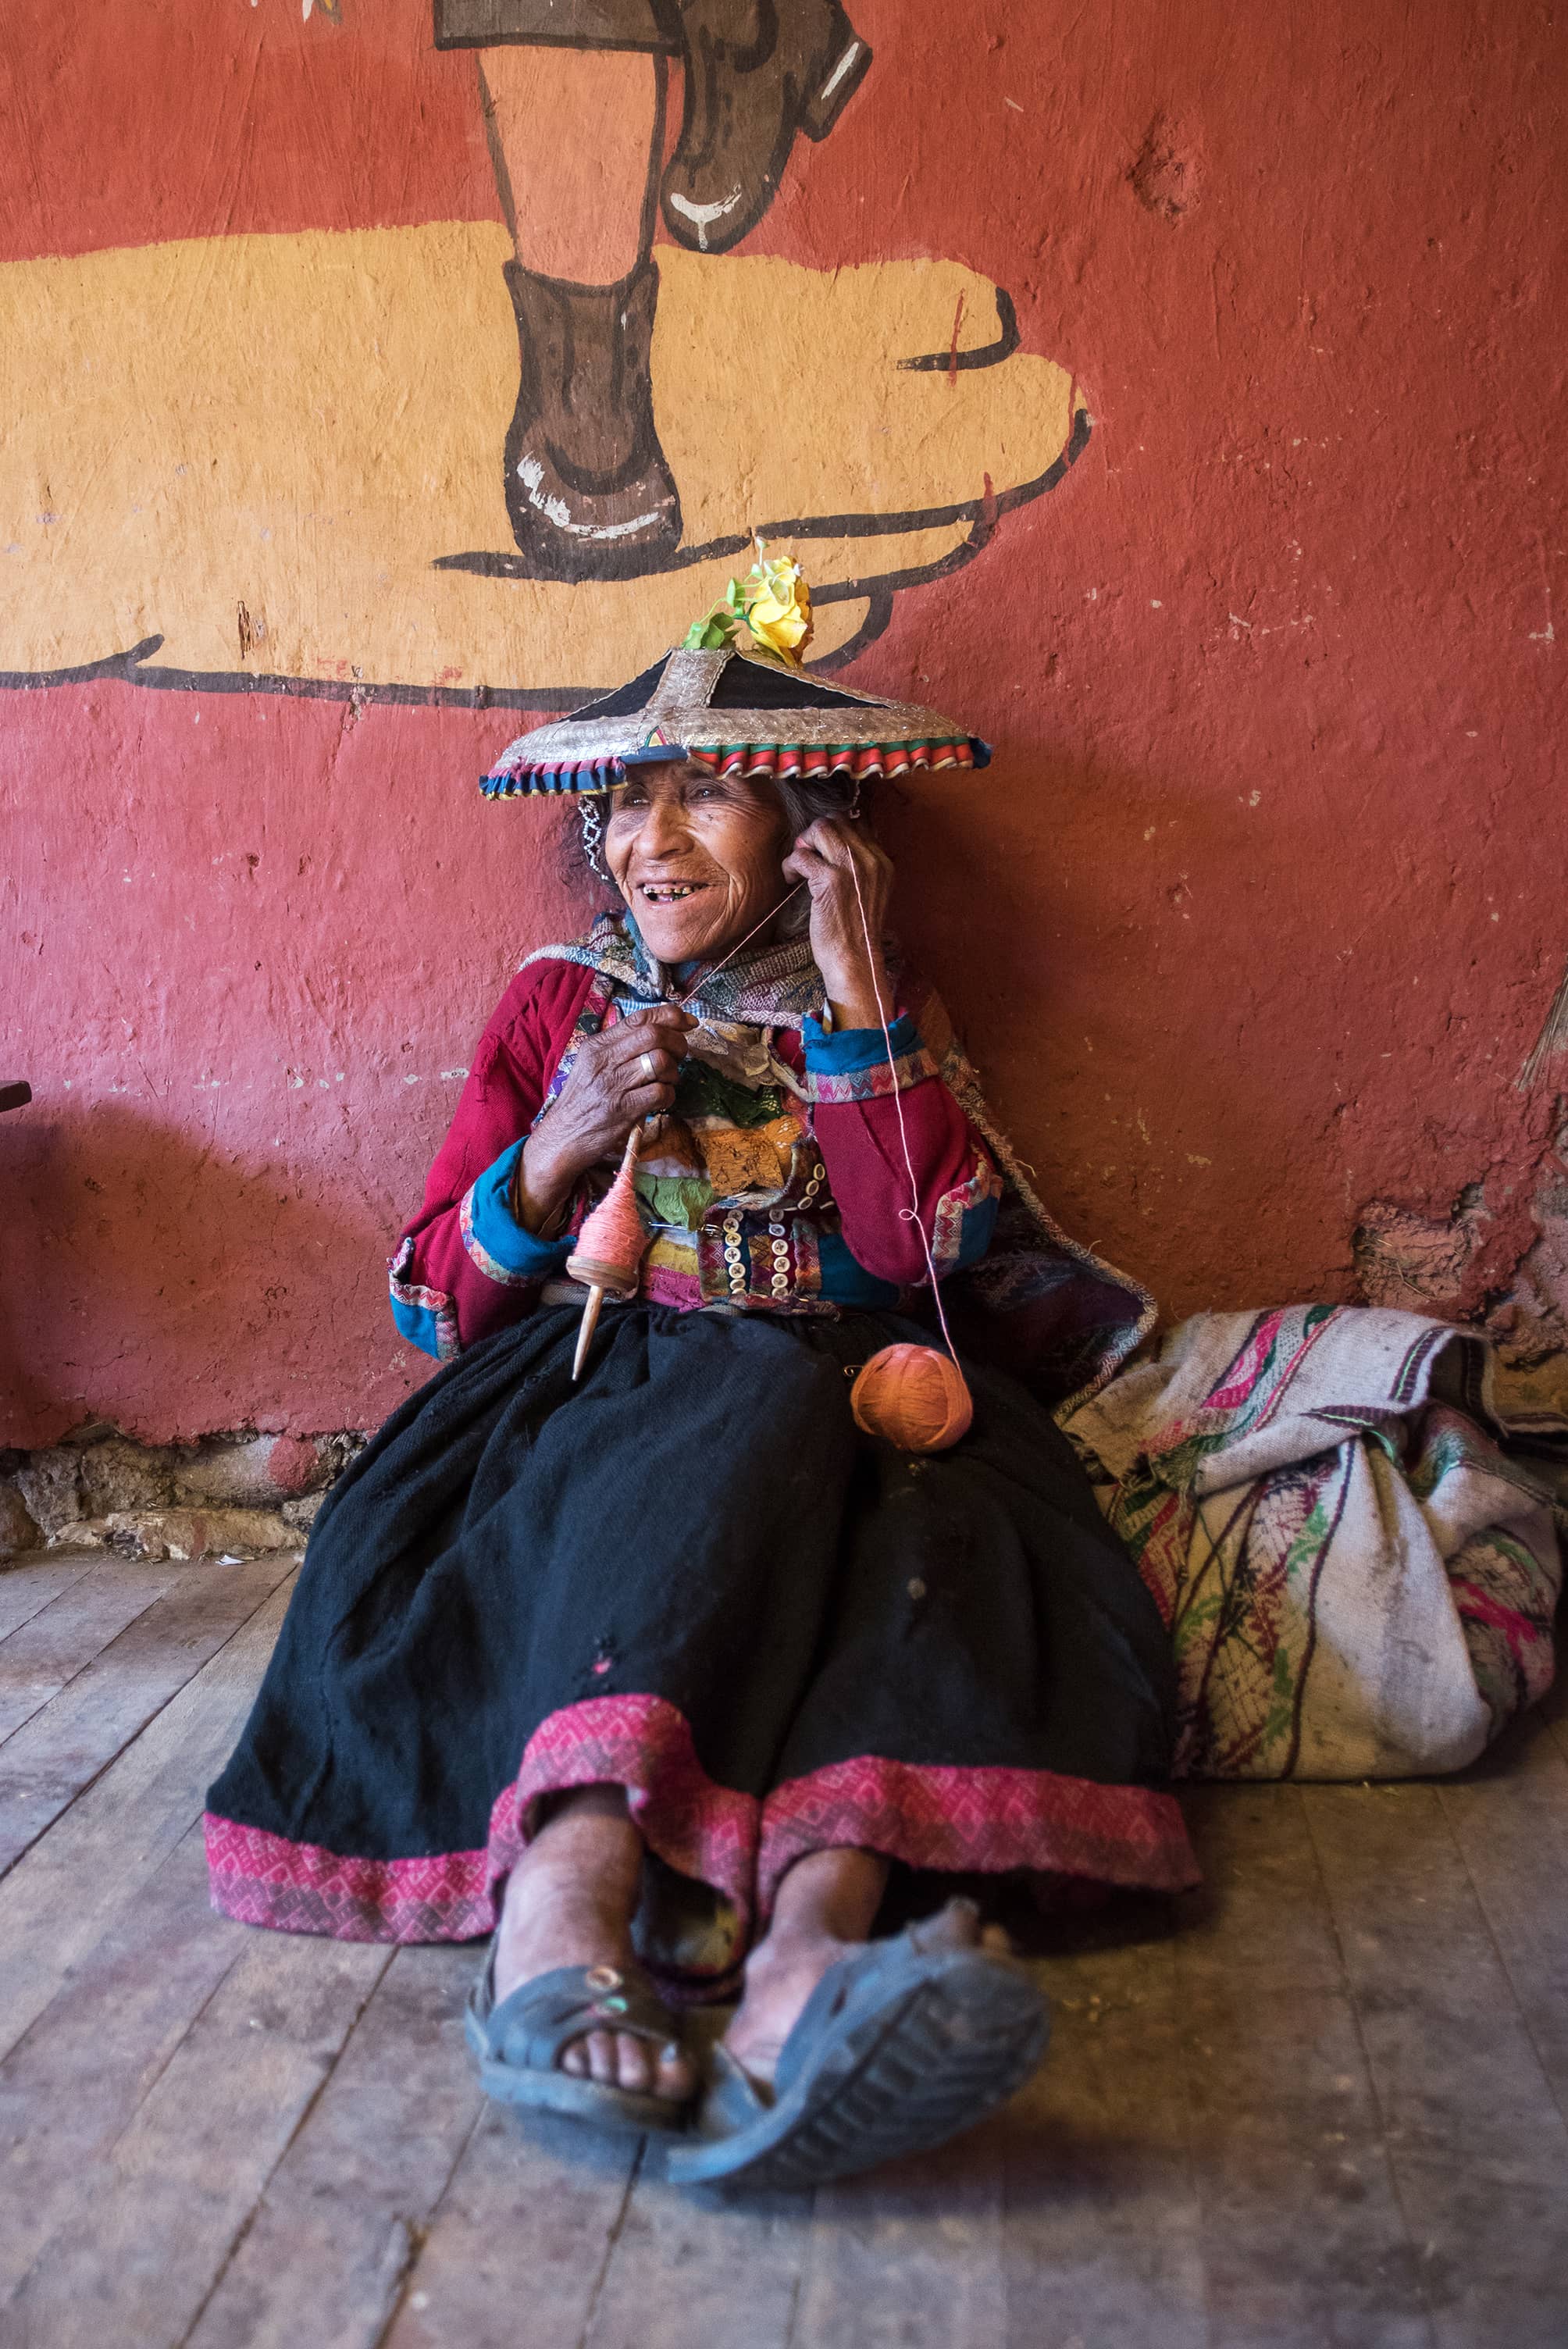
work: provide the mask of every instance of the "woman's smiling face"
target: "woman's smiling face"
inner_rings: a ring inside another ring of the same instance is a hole
[[[662,762],[631,770],[625,781],[613,791],[603,850],[613,879],[633,912],[648,949],[660,962],[677,963],[721,955],[758,926],[791,891],[780,864],[787,847],[785,813],[769,786],[738,778],[722,779],[696,763]]]

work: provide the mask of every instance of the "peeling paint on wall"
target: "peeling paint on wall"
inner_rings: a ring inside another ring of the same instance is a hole
[[[1129,174],[1129,183],[1145,210],[1174,224],[1194,209],[1201,198],[1201,134],[1194,126],[1173,124],[1161,114],[1150,126]]]
[[[1476,1324],[1493,1340],[1501,1371],[1514,1400],[1568,1415],[1568,1123],[1563,1123],[1568,1103],[1554,1103],[1560,1131],[1540,1151],[1526,1183],[1501,1185],[1495,1213],[1484,1181],[1464,1186],[1446,1216],[1435,1217],[1384,1199],[1369,1202],[1362,1210],[1352,1239],[1359,1292],[1363,1301]]]

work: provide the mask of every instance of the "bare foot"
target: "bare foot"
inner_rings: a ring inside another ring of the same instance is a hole
[[[644,1846],[619,1787],[593,1787],[573,1792],[535,1836],[508,1881],[494,1955],[494,1992],[497,2004],[519,1985],[562,1966],[606,1966],[621,1971],[634,1961],[629,1925],[637,1901]],[[661,2049],[644,2038],[603,2029],[588,2032],[562,2049],[560,2068],[572,2075],[683,2103],[695,2092],[696,2072],[690,2058],[674,2043]]]
[[[744,1998],[723,2040],[727,2050],[754,2080],[770,2083],[782,2048],[813,1990],[830,1967],[866,1941],[886,1884],[887,1863],[869,1852],[847,1847],[813,1854],[797,1863],[781,1883],[770,1931],[746,1960]],[[917,1947],[929,1950],[972,1948],[983,1943],[978,1914],[972,1901],[957,1900],[913,1930]]]

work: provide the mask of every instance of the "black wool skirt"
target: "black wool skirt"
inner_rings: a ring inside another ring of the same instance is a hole
[[[485,1934],[544,1796],[587,1783],[623,1785],[678,1925],[664,1929],[675,1971],[721,1978],[766,1924],[780,1877],[806,1852],[859,1845],[921,1871],[1025,1871],[1086,1883],[1176,1889],[1197,1879],[1177,1804],[1160,1785],[1171,1748],[1175,1672],[1158,1609],[1101,1517],[1080,1464],[1047,1411],[1009,1374],[967,1361],[975,1424],[952,1451],[916,1458],[856,1431],[846,1375],[884,1344],[925,1334],[898,1315],[850,1313],[833,1321],[635,1306],[607,1309],[581,1385],[570,1382],[577,1310],[546,1309],[449,1364],[387,1423],[332,1491],[318,1517],[279,1641],[242,1742],[209,1795],[208,1849],[214,1905],[244,1922],[351,1939],[421,1942]]]

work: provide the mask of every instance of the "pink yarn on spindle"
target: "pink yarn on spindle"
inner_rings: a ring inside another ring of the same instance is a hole
[[[622,1164],[604,1199],[586,1216],[578,1235],[575,1250],[565,1265],[568,1275],[584,1285],[623,1299],[634,1296],[637,1290],[641,1261],[649,1239],[636,1200],[634,1177],[642,1135],[641,1126],[633,1127]]]

